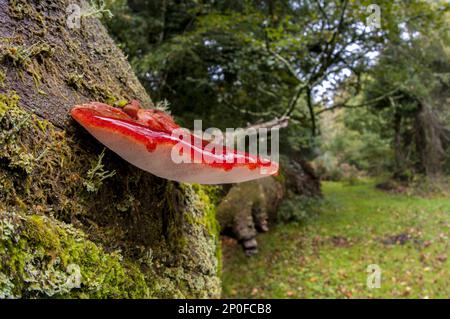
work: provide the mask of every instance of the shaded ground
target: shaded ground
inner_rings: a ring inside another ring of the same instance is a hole
[[[320,215],[312,216],[307,222],[300,224],[281,225],[267,233],[258,237],[260,245],[260,253],[250,258],[246,257],[237,244],[229,240],[224,240],[223,296],[227,298],[233,297],[268,298],[389,298],[450,298],[450,262],[448,257],[450,229],[450,198],[444,197],[429,199],[390,194],[374,189],[374,183],[351,186],[344,186],[340,183],[329,182],[324,184],[325,197],[328,202]],[[367,267],[372,264],[380,265],[382,271],[381,288],[372,290],[367,287]]]

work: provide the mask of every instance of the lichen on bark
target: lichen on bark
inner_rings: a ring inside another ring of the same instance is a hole
[[[138,99],[148,106],[154,105],[132,72],[124,56],[116,47],[99,21],[95,18],[83,19],[80,30],[67,30],[65,10],[70,1],[12,1],[0,0],[0,276],[0,296],[19,297],[134,297],[216,297],[220,296],[218,227],[215,221],[215,209],[202,187],[177,184],[160,179],[130,165],[101,145],[69,118],[69,110],[73,105],[93,100],[119,105],[125,100]],[[67,268],[71,263],[80,266],[82,280],[80,288],[67,289]],[[31,255],[39,251],[36,259]]]
[[[0,298],[33,298],[37,297],[104,298],[145,298],[151,296],[149,288],[146,283],[144,274],[132,263],[124,261],[120,252],[107,253],[103,249],[87,239],[85,234],[71,226],[47,217],[35,215],[26,215],[16,212],[3,212],[0,216],[0,248],[4,253],[0,266]]]

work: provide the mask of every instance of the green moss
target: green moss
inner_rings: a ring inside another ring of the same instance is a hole
[[[21,0],[11,0],[9,4],[9,9],[12,16],[18,19],[23,19],[26,17],[36,18],[40,21],[43,21],[43,18],[41,14],[37,13],[33,6],[27,1]]]
[[[1,148],[0,153],[0,158],[8,158],[8,166],[11,168],[18,168],[28,173],[32,172],[34,165],[34,155],[24,151],[24,147],[18,143],[15,143],[18,133],[29,124],[30,115],[25,112],[21,111],[18,107],[19,98],[15,91],[9,91],[5,93],[0,93],[0,144]]]
[[[289,158],[283,155],[281,155],[279,161],[280,168],[278,172],[278,174],[274,175],[271,176],[282,185],[286,185],[286,178],[285,171],[286,169],[289,165]]]
[[[113,177],[116,173],[115,171],[111,171],[105,170],[104,166],[102,162],[105,152],[104,148],[102,152],[98,157],[98,159],[94,162],[92,167],[88,171],[86,180],[82,183],[86,188],[88,192],[92,192],[97,193],[100,188],[103,184],[105,179]]]
[[[5,84],[4,81],[5,83],[6,77],[6,73],[2,70],[0,68],[0,88],[3,88]]]
[[[142,298],[149,297],[150,293],[143,274],[137,267],[124,260],[119,252],[106,253],[103,249],[85,238],[83,233],[67,225],[46,217],[33,215],[27,216],[11,212],[0,212],[0,297],[31,297],[108,298]]]
[[[10,169],[17,169],[30,175],[34,168],[37,157],[36,153],[30,151],[22,144],[18,142],[19,137],[24,130],[32,125],[32,115],[25,112],[18,107],[19,97],[15,91],[9,91],[5,93],[0,93],[0,144],[1,148],[0,153],[0,159],[6,159]]]
[[[279,170],[278,174],[277,175],[273,175],[273,178],[282,185],[285,185],[286,178],[284,174],[283,170]]]
[[[141,208],[144,194],[148,195],[148,190],[142,190],[144,172],[138,171],[125,177],[119,173],[96,184],[96,193],[87,192],[84,185],[90,181],[97,181],[114,170],[108,160],[92,158],[62,132],[56,129],[52,124],[26,112],[18,106],[19,99],[12,94],[3,95],[4,112],[0,119],[0,207],[30,215],[49,214],[63,221],[89,220],[86,229],[90,236],[109,245],[122,248],[123,256],[134,261],[126,266],[136,269],[142,266],[146,284],[152,296],[163,297],[200,297],[217,296],[219,285],[216,275],[218,267],[215,256],[221,257],[218,242],[218,230],[215,223],[214,208],[205,192],[199,189],[195,193],[192,187],[181,187],[174,183],[167,183],[162,198],[159,203]],[[54,251],[61,251],[58,255],[61,264],[66,267],[73,254],[80,254],[77,250],[62,250],[57,229],[43,227],[47,220],[32,216],[27,219],[29,246],[37,238],[43,253],[50,254]],[[142,250],[136,251],[135,237],[146,239],[142,244]],[[130,224],[130,215],[138,219],[144,226]],[[17,256],[21,256],[20,252],[29,248],[17,246]],[[10,287],[9,281],[15,276],[8,276],[4,287]],[[100,229],[97,225],[96,220],[107,224]],[[79,256],[80,264],[88,255]],[[116,296],[117,292],[111,291],[109,296]],[[63,293],[63,297],[71,297],[69,293]],[[19,260],[16,264],[20,266],[24,262]],[[46,289],[48,293],[57,293]],[[99,170],[99,162],[103,167]]]
[[[79,193],[84,179],[72,170],[81,167],[81,158],[72,155],[77,149],[70,145],[63,133],[57,130],[47,121],[38,119],[35,115],[28,113],[19,107],[19,97],[13,90],[0,94],[0,162],[0,180],[13,182],[4,182],[0,188],[0,201],[8,207],[15,207],[23,210],[38,211],[48,211],[50,202],[51,210],[55,209],[57,214],[64,212],[76,198],[75,194]],[[75,206],[65,213],[73,217],[81,208]],[[74,166],[69,169],[70,165]]]
[[[122,108],[126,106],[129,102],[127,100],[123,99],[121,100],[119,100],[115,102],[113,106]]]
[[[12,108],[16,108],[18,106],[19,98],[15,91],[9,91],[5,93],[0,93],[0,117],[4,115],[6,111]]]
[[[15,45],[2,46],[0,49],[0,63],[5,64],[9,64],[18,70],[19,76],[23,78],[22,72],[25,71],[32,76],[36,89],[40,86],[43,75],[42,64],[55,53],[55,48],[48,43],[42,42],[37,42],[29,46],[20,45],[14,46]]]
[[[114,103],[118,100],[116,96],[105,86],[99,83],[94,80],[89,80],[82,74],[76,72],[72,72],[67,75],[66,82],[68,85],[77,90],[83,90],[90,95],[95,96],[102,98],[104,102],[110,105],[114,105]]]
[[[216,216],[216,200],[217,196],[218,188],[214,186],[204,186],[197,184],[192,184],[192,188],[197,196],[198,203],[201,207],[205,214],[201,219],[195,221],[205,226],[208,231],[211,235],[216,236],[220,231],[220,227],[217,221]]]
[[[77,90],[81,89],[84,85],[83,80],[84,76],[83,74],[79,74],[75,72],[70,72],[72,73],[69,73],[67,78],[66,81],[68,85]]]
[[[220,276],[222,269],[222,255],[220,239],[220,225],[217,219],[216,214],[216,206],[218,203],[220,188],[215,186],[204,186],[197,184],[192,184],[192,188],[195,192],[198,197],[198,205],[200,205],[205,213],[203,217],[194,221],[204,226],[205,226],[210,235],[214,238],[216,247],[216,256],[218,263],[217,272]]]
[[[47,58],[52,57],[55,51],[53,46],[47,43],[43,42],[37,42],[30,46],[25,46],[21,45],[17,46],[5,46],[1,48],[0,61],[3,63],[7,62],[11,63],[14,67],[22,67],[27,68],[31,62],[31,59],[36,58],[42,61]]]

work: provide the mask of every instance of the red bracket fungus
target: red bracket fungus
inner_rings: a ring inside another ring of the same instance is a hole
[[[261,178],[278,173],[278,164],[269,160],[246,153],[229,149],[221,145],[214,144],[212,148],[210,142],[202,140],[190,133],[174,134],[181,129],[174,121],[170,115],[158,110],[141,108],[136,100],[122,109],[117,108],[98,102],[74,106],[70,112],[73,118],[98,140],[125,160],[138,167],[159,177],[180,182],[206,184],[213,184],[236,183]],[[183,153],[185,161],[174,160],[174,154]]]

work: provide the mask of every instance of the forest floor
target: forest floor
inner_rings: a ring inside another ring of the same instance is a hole
[[[333,182],[324,182],[323,187],[326,203],[321,211],[304,222],[276,226],[267,233],[258,236],[259,252],[256,256],[246,257],[239,246],[234,241],[223,240],[224,265],[223,272],[223,297],[228,298],[450,298],[450,264],[449,255],[450,219],[450,197],[423,198],[391,194],[375,189],[373,181],[351,186]],[[381,272],[380,288],[368,288],[368,266],[373,264],[379,265]]]

